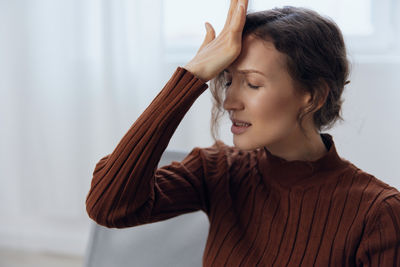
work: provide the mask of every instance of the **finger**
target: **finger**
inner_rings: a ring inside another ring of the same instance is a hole
[[[206,45],[210,42],[215,39],[215,31],[211,24],[207,22],[206,21],[205,25],[207,32],[204,40],[202,44],[199,49],[200,50]]]
[[[232,31],[238,32],[242,32],[245,22],[246,18],[246,14],[248,2],[248,0],[240,0],[237,6],[237,9],[233,17],[233,22],[232,20],[231,26]]]
[[[230,24],[233,16],[237,7],[237,4],[238,0],[231,0],[229,9],[226,21],[224,26],[223,29],[228,28],[229,24]]]

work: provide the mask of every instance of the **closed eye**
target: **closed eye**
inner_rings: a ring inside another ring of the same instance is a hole
[[[260,86],[256,86],[249,83],[247,83],[248,86],[253,89],[257,89],[261,87]],[[225,83],[224,86],[226,88],[228,88],[231,84],[233,82],[229,81]]]
[[[249,87],[255,89],[257,89],[261,86],[255,86],[249,83],[247,83]]]

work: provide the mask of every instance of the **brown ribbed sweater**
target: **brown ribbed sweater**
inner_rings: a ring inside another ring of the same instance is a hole
[[[104,157],[96,164],[86,203],[88,215],[99,224],[107,227],[122,228],[163,220],[185,213],[201,210],[207,214],[210,222],[209,234],[203,256],[203,266],[400,266],[400,195],[399,191],[355,166],[338,155],[331,135],[326,133],[321,136],[329,152],[316,161],[288,161],[272,154],[264,147],[253,151],[242,151],[218,141],[210,147],[203,148],[195,147],[182,162],[175,162],[157,169],[157,165],[175,130],[188,110],[199,95],[208,88],[207,84],[179,66],[166,85],[123,137],[112,153]]]

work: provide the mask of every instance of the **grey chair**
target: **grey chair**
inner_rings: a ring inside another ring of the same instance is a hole
[[[88,243],[85,254],[85,267],[155,267],[159,266],[166,267],[173,267],[202,266],[202,258],[208,233],[209,222],[205,212],[199,211],[178,216],[164,221],[137,226],[123,229],[107,228],[97,224],[91,220],[91,230]],[[169,164],[173,161],[180,161],[188,154],[183,152],[173,151],[164,151],[158,167]]]

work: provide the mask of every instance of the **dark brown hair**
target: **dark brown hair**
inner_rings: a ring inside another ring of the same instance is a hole
[[[243,37],[250,34],[261,40],[273,42],[277,50],[285,54],[288,72],[294,81],[298,92],[309,92],[312,98],[312,104],[299,112],[297,120],[304,133],[302,122],[305,115],[314,111],[313,117],[314,125],[318,131],[330,129],[338,119],[344,121],[341,115],[341,106],[343,102],[341,96],[349,75],[349,63],[347,59],[345,46],[342,34],[336,23],[329,18],[321,16],[317,12],[304,8],[285,6],[285,7],[251,13],[247,14],[243,32]],[[218,123],[220,118],[225,112],[222,105],[225,97],[225,84],[223,72],[210,81],[210,89],[213,96],[213,103],[211,123],[211,132],[214,140],[218,139]],[[323,104],[317,111],[318,103]]]

